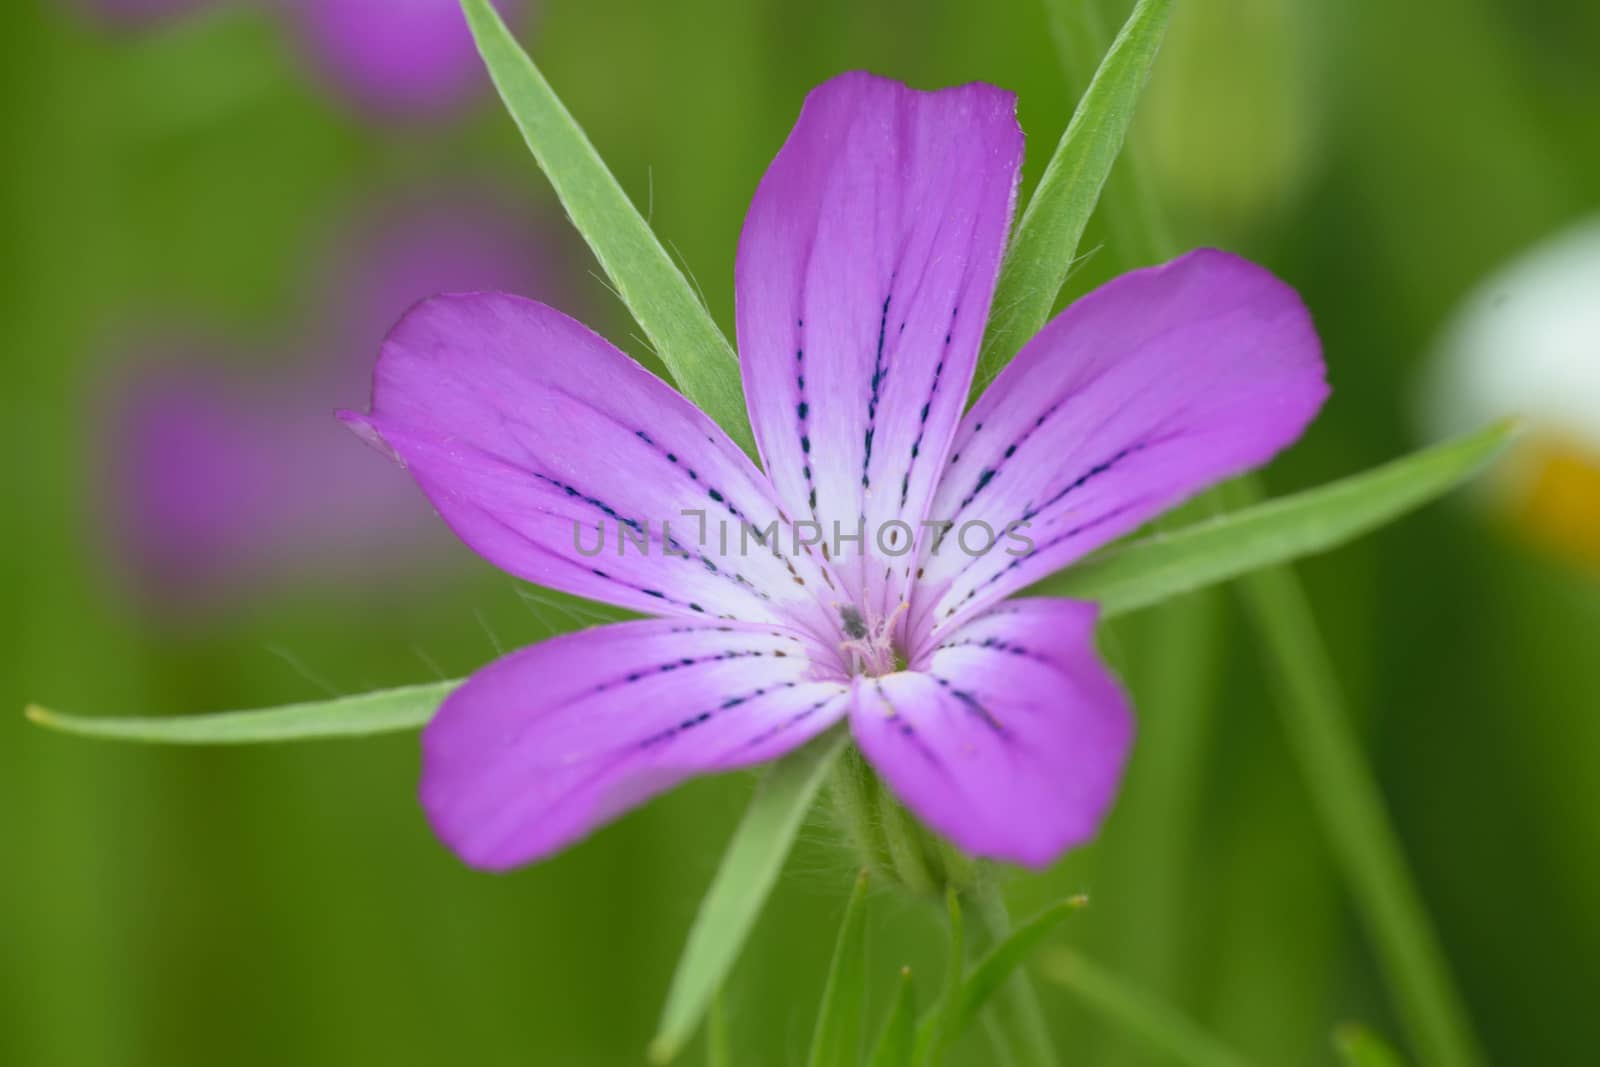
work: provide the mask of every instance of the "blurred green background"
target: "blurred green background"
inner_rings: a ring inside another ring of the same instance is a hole
[[[162,336],[204,335],[207,359],[265,382],[288,371],[259,352],[295,351],[313,318],[341,305],[345,275],[318,264],[341,219],[460,180],[492,181],[534,222],[526,253],[558,301],[637,354],[624,311],[602,286],[506,117],[486,94],[450,119],[372,120],[328,94],[269,5],[224,7],[141,27],[108,25],[82,4],[13,0],[0,6],[0,303],[5,315],[0,586],[0,1064],[639,1064],[688,923],[751,784],[746,775],[691,784],[548,863],[500,878],[467,871],[430,837],[415,803],[415,737],[225,750],[120,747],[43,733],[16,714],[27,701],[96,714],[182,713],[263,705],[470,672],[497,652],[587,621],[585,608],[521,596],[510,579],[448,546],[381,579],[346,583],[293,563],[200,604],[176,603],[132,571],[108,506],[106,409]],[[1415,447],[1419,367],[1453,304],[1506,258],[1600,207],[1600,8],[1588,0],[1216,0],[1181,5],[1136,131],[1137,150],[1183,244],[1216,243],[1260,259],[1300,288],[1321,326],[1335,395],[1318,424],[1266,477],[1277,492],[1352,472]],[[1493,1063],[1594,1063],[1600,984],[1600,583],[1574,563],[1527,549],[1509,524],[1458,498],[1302,568],[1417,877]],[[1057,935],[1182,1008],[1263,1064],[1331,1063],[1327,1033],[1345,1018],[1399,1031],[1284,744],[1253,637],[1224,591],[1144,613],[1107,635],[1140,705],[1141,735],[1126,790],[1099,844],[1009,888],[1019,910],[1083,890],[1094,904]],[[1018,91],[1033,182],[1088,75],[1040,3],[545,0],[520,35],[626,187],[690,265],[719,321],[731,325],[733,251],[748,198],[811,86],[844,69],[866,67],[926,88],[980,78]],[[801,1060],[853,864],[817,818],[736,973],[727,1001],[740,1065]],[[885,983],[906,962],[934,988],[941,956],[936,915],[883,892],[873,908],[873,965]],[[1153,1063],[1041,979],[1042,996],[1072,1064]],[[1138,253],[1097,222],[1073,293],[1138,263]],[[989,1062],[973,1040],[963,1062]],[[1108,24],[1129,5],[1105,0]]]

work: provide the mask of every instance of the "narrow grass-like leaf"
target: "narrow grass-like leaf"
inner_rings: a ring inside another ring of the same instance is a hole
[[[1516,432],[1514,422],[1498,422],[1478,431],[1326,485],[1247,507],[1174,531],[1155,534],[1108,551],[1035,585],[1029,592],[1099,601],[1106,617],[1128,612],[1193,590],[1334,547],[1382,525],[1456,487],[1497,454]]]
[[[1129,986],[1087,958],[1063,948],[1041,957],[1039,971],[1045,978],[1069,989],[1078,999],[1118,1031],[1161,1060],[1186,1067],[1250,1067],[1250,1062],[1171,1006]]]
[[[939,1067],[945,1043],[943,1033],[944,1021],[954,1016],[965,974],[966,958],[964,919],[959,893],[953,888],[947,888],[946,893],[949,938],[943,987],[939,1000],[919,1026],[916,1035],[915,1061],[925,1067]]]
[[[489,0],[461,0],[471,31],[500,96],[569,215],[680,389],[750,454],[755,454],[734,351],[691,285],[607,167],[583,131],[510,32]]]
[[[1081,99],[1018,224],[1004,258],[975,381],[975,389],[982,389],[1045,323],[1071,267],[1080,238],[1123,143],[1138,98],[1146,82],[1166,28],[1173,0],[1139,0]]]
[[[1138,258],[1172,246],[1167,214],[1156,193],[1137,138],[1128,138],[1095,206],[1095,214],[1105,222],[1110,258],[1129,269],[1146,264]],[[1043,0],[1050,31],[1069,88],[1080,95],[1087,89],[1111,40],[1106,28],[1104,4],[1091,0]]]
[[[317,738],[360,736],[417,728],[427,723],[460,679],[383,690],[328,700],[293,704],[274,708],[184,716],[140,718],[65,715],[32,705],[25,712],[30,721],[51,729],[84,736],[125,741],[191,745],[275,742]]]
[[[958,988],[948,993],[936,1009],[919,1024],[918,1045],[922,1055],[936,1063],[945,1045],[956,1039],[973,1023],[992,997],[1012,979],[1026,959],[1065,918],[1085,905],[1087,898],[1073,897],[1048,907],[1006,935],[961,980]],[[1025,1026],[1006,1027],[1009,1048],[1004,1053],[1018,1062],[1049,1062],[1055,1053],[1046,1046],[1031,1050],[1021,1046],[1029,1041]]]
[[[1386,1041],[1369,1028],[1359,1023],[1346,1023],[1335,1029],[1333,1036],[1334,1047],[1344,1067],[1405,1067],[1404,1060]]]
[[[823,993],[808,1060],[808,1067],[848,1067],[859,1062],[866,989],[866,941],[865,934],[866,902],[869,877],[864,870],[859,876],[843,917],[829,974]]]
[[[913,1067],[916,1048],[915,1031],[915,997],[911,969],[904,966],[893,1004],[880,1032],[880,1036],[868,1061],[868,1067]]]
[[[949,930],[946,974],[941,1004],[945,1007],[953,1005],[958,997],[965,972],[965,923],[959,894],[953,887],[946,890],[946,906]]]
[[[953,1025],[947,1027],[946,1033],[957,1034],[964,1030],[994,995],[1063,920],[1086,905],[1086,897],[1073,897],[1048,907],[1019,926],[1003,941],[994,947],[978,962],[964,981],[954,1007]]]
[[[1291,569],[1272,566],[1245,576],[1238,585],[1241,597],[1257,625],[1280,698],[1276,701],[1288,740],[1320,822],[1376,948],[1377,956],[1419,1057],[1430,1064],[1464,1067],[1482,1063],[1465,1010],[1453,984],[1437,937],[1417,890],[1373,773],[1367,765],[1307,595]],[[1245,497],[1252,489],[1244,485],[1233,492]]]
[[[773,886],[815,796],[848,740],[848,732],[837,728],[773,765],[763,777],[727,850],[693,924],[673,978],[657,1034],[650,1047],[651,1060],[660,1064],[669,1061],[688,1041],[726,977]]]
[[[726,1013],[724,994],[719,991],[713,998],[709,1010],[707,1022],[707,1067],[735,1067],[732,1055],[731,1036]]]

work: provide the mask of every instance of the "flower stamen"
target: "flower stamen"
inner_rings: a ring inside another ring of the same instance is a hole
[[[846,657],[851,673],[878,677],[904,668],[904,660],[894,643],[894,632],[900,616],[909,610],[909,602],[903,600],[886,616],[870,625],[854,605],[836,605],[844,632],[848,638],[838,646]]]

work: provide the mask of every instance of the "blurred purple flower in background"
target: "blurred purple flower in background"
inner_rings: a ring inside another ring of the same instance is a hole
[[[455,108],[489,84],[457,0],[276,0],[288,9],[309,51],[316,58],[320,72],[343,93],[370,112],[409,117],[440,115]],[[514,15],[524,4],[516,0],[496,0],[503,14]]]
[[[217,358],[218,350],[243,346],[187,341],[126,361],[109,389],[104,470],[115,552],[129,567],[140,592],[167,604],[201,605],[266,581],[300,578],[359,582],[429,571],[422,563],[467,558],[448,543],[414,488],[378,456],[348,447],[348,436],[329,415],[335,402],[355,402],[366,393],[373,362],[387,327],[414,302],[439,292],[513,287],[551,293],[528,251],[538,247],[530,226],[517,226],[508,207],[478,189],[456,190],[420,205],[397,205],[347,232],[327,257],[314,291],[341,293],[337,307],[312,312],[291,352],[266,359]]]
[[[204,8],[253,7],[282,12],[304,50],[312,57],[317,77],[368,113],[389,118],[441,118],[454,111],[489,84],[457,0],[73,0],[104,22],[127,28],[148,25]],[[528,0],[494,0],[504,16],[515,21],[531,6]]]

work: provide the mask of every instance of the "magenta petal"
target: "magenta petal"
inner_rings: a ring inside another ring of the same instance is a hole
[[[954,551],[956,533],[944,551],[926,560],[913,611],[913,627],[922,638],[1085,555],[1215,482],[1262,464],[1300,435],[1327,396],[1320,345],[1308,313],[1294,291],[1263,268],[1216,250],[1197,250],[1164,265],[1123,275],[1077,301],[1044,328],[991,385],[963,420],[932,510],[960,527],[974,523],[967,546],[982,545],[985,527],[1000,539],[989,553]],[[1003,536],[1009,524],[1019,522],[1027,542]]]
[[[729,770],[775,758],[815,736],[846,713],[849,687],[839,681],[815,681],[808,638],[780,628],[643,619],[570,634],[512,654],[483,669],[450,697],[424,732],[421,801],[437,834],[470,865],[501,870],[549,855],[652,797],[697,774]]]
[[[981,83],[927,93],[857,71],[835,78],[810,93],[795,127],[757,189],[740,239],[736,275],[738,340],[747,404],[766,469],[789,513],[854,533],[865,519],[868,553],[846,549],[840,572],[859,605],[874,611],[902,593],[914,557],[907,552],[888,576],[870,559],[872,536],[897,519],[917,529],[965,402],[1011,216],[1023,147],[1012,94]]]
[[[856,743],[896,795],[923,821],[971,854],[1037,867],[1048,865],[1066,849],[1092,838],[1114,798],[1132,739],[1132,722],[1124,695],[1093,651],[1094,605],[1065,600],[1025,599],[1006,603],[952,631],[910,670],[878,678],[856,678],[851,721]]]
[[[371,417],[345,416],[369,440],[376,438],[404,464],[456,534],[492,563],[534,583],[649,613],[786,621],[819,618],[820,575],[806,558],[786,562],[741,536],[743,522],[760,531],[781,520],[766,479],[718,427],[684,398],[581,324],[543,305],[502,293],[442,296],[420,304],[397,325],[384,345],[375,374]],[[705,516],[707,539],[700,541],[699,518],[683,515],[688,510]],[[648,537],[643,550],[621,535]]]

